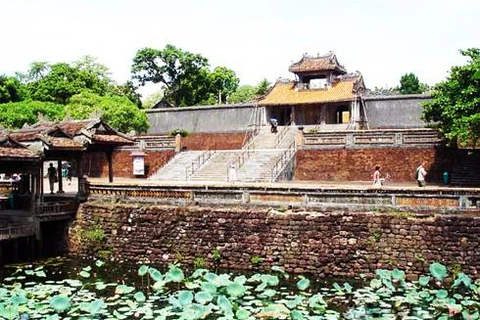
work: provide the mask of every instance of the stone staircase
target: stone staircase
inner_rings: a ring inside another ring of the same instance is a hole
[[[153,180],[164,180],[183,181],[187,180],[186,173],[186,168],[190,167],[192,162],[196,160],[204,151],[188,151],[184,152],[181,152],[177,154],[164,166],[158,170],[155,174],[151,175],[148,179]]]
[[[152,180],[181,180],[204,181],[228,181],[228,171],[231,164],[235,164],[236,170],[237,181],[253,182],[266,181],[272,181],[272,169],[276,163],[278,167],[278,160],[295,139],[296,130],[293,126],[284,131],[284,127],[278,127],[278,134],[271,133],[269,125],[261,128],[257,136],[242,149],[238,150],[218,150],[202,165],[198,168],[187,178],[187,170],[191,165],[204,151],[188,151],[179,153],[165,166],[149,178]],[[284,138],[280,141],[279,142],[279,138]]]

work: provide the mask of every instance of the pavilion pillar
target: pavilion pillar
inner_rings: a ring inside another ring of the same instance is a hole
[[[113,150],[111,149],[106,152],[108,164],[108,176],[110,184],[112,181],[113,183],[113,159],[112,161],[113,155]]]
[[[57,162],[57,167],[58,185],[58,189],[57,193],[64,193],[63,186],[62,168],[62,162],[63,161],[59,160]]]
[[[80,199],[83,199],[85,196],[85,180],[83,171],[82,160],[82,154],[79,154],[75,159],[75,167],[77,174],[77,194]]]

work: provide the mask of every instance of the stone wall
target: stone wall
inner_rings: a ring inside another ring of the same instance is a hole
[[[207,150],[211,149],[216,150],[229,150],[240,149],[242,148],[246,133],[244,132],[233,132],[229,133],[194,133],[187,136],[181,139],[181,147],[187,150]]]
[[[433,182],[440,182],[443,171],[452,171],[453,151],[443,148],[431,147],[429,148],[389,148],[367,149],[352,149],[298,150],[296,156],[296,168],[294,178],[296,180],[315,180],[354,181],[366,181],[371,180],[375,165],[380,165],[382,174],[390,174],[393,182],[398,182],[413,181],[415,169],[424,160],[426,164],[426,169],[428,172],[427,181]]]
[[[83,173],[90,177],[108,177],[108,161],[105,153],[99,152],[90,152],[82,158]],[[115,177],[133,178],[133,162],[131,154],[133,152],[120,150],[113,153],[113,171]],[[160,150],[158,151],[145,151],[145,157],[146,175],[148,176],[156,172],[161,167],[167,163],[174,155],[174,150]]]
[[[471,274],[480,267],[480,256],[476,253],[480,242],[480,217],[466,214],[416,216],[412,214],[392,211],[388,213],[370,212],[288,212],[249,207],[221,208],[170,206],[155,206],[143,203],[111,203],[89,202],[81,205],[76,222],[70,230],[70,250],[72,254],[83,257],[101,254],[105,258],[119,261],[128,260],[155,263],[178,262],[190,268],[195,260],[205,262],[207,267],[213,267],[214,262],[211,253],[217,248],[221,254],[220,267],[230,269],[249,270],[254,269],[267,270],[273,265],[283,266],[288,272],[312,274],[321,277],[347,277],[372,272],[376,267],[391,268],[401,268],[411,275],[427,272],[429,264],[436,261]],[[103,228],[104,238],[95,240],[83,238],[87,231],[99,225]],[[251,262],[254,257],[259,258],[259,264]]]
[[[256,124],[265,123],[265,112],[264,108],[258,108],[252,103],[244,104],[219,105],[211,106],[201,106],[174,108],[152,109],[146,111],[150,126],[148,134],[168,133],[175,129],[184,129],[191,133],[208,132],[231,132],[244,131]]]

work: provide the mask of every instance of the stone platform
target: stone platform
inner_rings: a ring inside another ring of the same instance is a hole
[[[202,203],[211,204],[265,205],[269,206],[314,207],[360,209],[360,210],[387,207],[403,209],[405,208],[447,210],[463,210],[475,212],[480,212],[480,188],[465,188],[436,185],[428,185],[422,188],[413,183],[387,183],[380,189],[374,189],[370,181],[297,181],[266,183],[232,183],[213,181],[168,181],[154,182],[143,179],[117,179],[111,184],[105,179],[89,179],[87,185],[87,191],[90,198],[119,198],[152,202],[168,202],[180,204]]]

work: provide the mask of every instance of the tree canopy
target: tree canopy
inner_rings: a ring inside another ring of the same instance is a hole
[[[400,94],[420,94],[425,92],[428,88],[428,86],[420,82],[417,76],[413,73],[408,73],[403,75],[400,79],[400,87],[397,89]]]
[[[210,104],[215,97],[219,97],[218,102],[226,101],[226,97],[235,91],[238,86],[239,79],[236,76],[235,72],[225,67],[218,67],[212,72],[208,69],[209,64],[207,59],[199,54],[189,52],[169,44],[162,50],[148,48],[144,48],[138,51],[133,59],[132,70],[132,78],[138,81],[140,85],[144,85],[148,82],[163,84],[164,94],[164,99],[175,106],[189,106],[201,104]]]
[[[123,96],[102,96],[85,91],[72,97],[65,108],[66,114],[75,119],[81,119],[90,118],[96,115],[100,117],[114,128],[122,132],[128,133],[132,131],[141,132],[145,132],[148,128],[148,120],[146,114],[127,98]]]
[[[250,102],[260,96],[265,95],[270,87],[270,83],[265,79],[264,79],[255,86],[245,85],[238,87],[236,91],[230,96],[228,101],[231,103],[239,103]]]
[[[0,104],[0,124],[9,129],[20,128],[26,124],[34,124],[38,119],[39,114],[52,121],[57,120],[62,120],[65,114],[64,107],[65,106],[49,102],[45,102],[28,100]]]
[[[0,76],[0,125],[9,128],[19,128],[26,124],[34,124],[40,115],[50,120],[60,120],[67,114],[76,119],[91,118],[93,114],[99,115],[116,129],[123,132],[135,131],[144,132],[149,127],[145,112],[139,109],[141,105],[140,96],[131,82],[119,86],[110,78],[108,68],[97,62],[95,58],[86,56],[75,62],[50,64],[44,61],[31,63],[29,71],[23,74],[17,72],[17,77]]]
[[[474,148],[480,136],[480,48],[472,48],[459,51],[464,56],[468,58],[467,64],[460,66],[453,66],[447,79],[435,85],[432,94],[432,101],[425,103],[424,106],[423,116],[424,120],[434,122],[444,136],[452,142],[458,141],[462,144],[466,144],[472,141]]]

